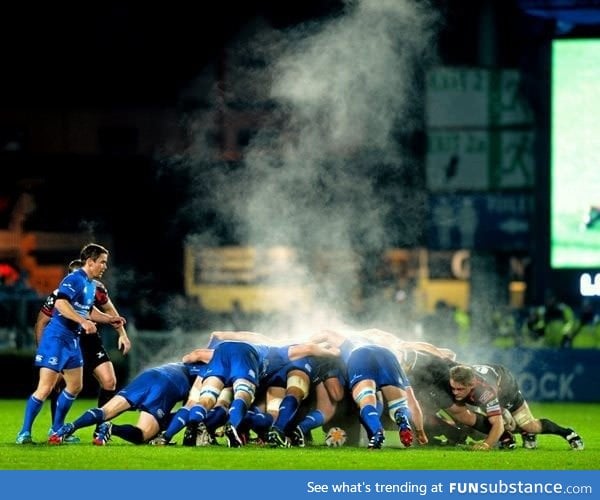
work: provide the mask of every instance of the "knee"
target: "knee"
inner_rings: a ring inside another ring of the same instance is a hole
[[[54,389],[55,385],[53,382],[49,382],[44,380],[40,380],[34,394],[35,397],[41,400],[46,400],[50,395]]]
[[[68,383],[65,389],[68,393],[74,396],[78,396],[79,394],[82,390],[83,386],[81,382],[78,382],[74,383]]]
[[[234,399],[242,399],[248,406],[254,401],[256,386],[252,383],[248,381],[244,380],[236,380],[233,385]]]
[[[103,390],[110,391],[115,391],[117,386],[117,384],[116,377],[109,377],[111,378],[106,378],[101,380],[100,382],[100,386]]]
[[[117,386],[117,381],[115,372],[111,362],[106,362],[97,366],[94,370],[94,375],[100,387],[105,390],[110,391],[114,391]]]
[[[38,385],[37,389],[34,391],[33,396],[38,399],[42,401],[45,401],[49,396],[53,389],[53,387],[44,386],[40,386]]]
[[[529,433],[539,434],[542,430],[542,426],[540,421],[536,419],[525,422],[525,423],[521,424],[518,424],[518,428],[522,431]]]

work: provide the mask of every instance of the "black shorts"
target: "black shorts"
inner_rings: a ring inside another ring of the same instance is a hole
[[[98,366],[103,363],[112,361],[111,360],[108,353],[104,347],[101,338],[98,334],[82,334],[80,337],[80,346],[84,363],[84,368],[91,372]]]

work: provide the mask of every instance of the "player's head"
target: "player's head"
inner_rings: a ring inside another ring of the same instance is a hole
[[[450,387],[455,399],[458,401],[465,399],[474,387],[474,378],[475,378],[473,370],[470,366],[462,365],[457,365],[450,368]]]
[[[80,258],[83,264],[83,268],[88,276],[93,279],[100,278],[108,267],[108,259],[109,253],[107,249],[100,245],[93,243],[91,243],[84,246],[81,251]]]
[[[95,261],[103,255],[108,255],[109,253],[107,249],[102,246],[98,244],[90,243],[85,245],[82,249],[80,254],[80,258],[81,262],[85,265],[87,259],[91,259]]]
[[[73,259],[68,265],[68,272],[71,273],[79,269],[83,266],[83,262],[79,259]]]

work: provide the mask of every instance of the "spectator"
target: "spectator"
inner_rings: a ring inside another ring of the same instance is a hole
[[[541,347],[558,348],[567,346],[570,339],[573,335],[577,323],[575,314],[572,308],[565,303],[559,300],[553,292],[547,291],[544,305],[533,310],[528,322],[528,327],[535,337],[541,338]]]
[[[584,299],[579,316],[578,326],[569,339],[569,344],[572,348],[583,349],[589,349],[600,348],[600,317],[596,310],[592,301],[588,299]]]
[[[435,344],[443,344],[456,346],[458,337],[458,326],[455,319],[455,309],[443,300],[438,300],[435,305],[435,311],[431,314],[425,316],[422,321],[423,333],[425,339]]]

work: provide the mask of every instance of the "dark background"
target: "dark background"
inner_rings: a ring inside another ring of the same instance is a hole
[[[347,4],[340,0],[248,0],[213,2],[105,5],[40,3],[27,2],[4,5],[0,23],[0,112],[14,108],[42,109],[99,107],[109,109],[177,105],[182,88],[204,67],[219,63],[224,47],[254,17],[261,16],[279,30],[327,16],[338,16]],[[36,192],[37,211],[26,221],[26,229],[56,231],[86,231],[111,234],[120,265],[136,267],[143,274],[160,272],[161,288],[175,291],[182,286],[181,265],[182,239],[189,229],[185,221],[177,217],[177,210],[185,194],[185,186],[176,175],[156,168],[156,159],[140,155],[86,158],[66,153],[40,157],[32,153],[17,155],[4,152],[0,154],[2,167],[0,195],[10,196],[26,186]],[[539,63],[537,57],[545,42],[556,34],[556,20],[526,16],[517,0],[435,0],[429,3],[442,12],[437,43],[441,64],[466,66],[488,64],[534,70]],[[593,34],[597,27],[584,24],[570,28],[569,36]],[[481,56],[484,39],[489,48],[486,57]],[[534,86],[529,91],[535,101],[536,90]],[[208,213],[206,223],[212,223]]]
[[[205,67],[217,64],[227,43],[253,18],[261,15],[273,26],[281,29],[324,16],[338,14],[344,2],[329,0],[284,2],[272,0],[240,1],[110,5],[23,3],[4,5],[0,25],[0,114],[13,108],[48,109],[102,108],[106,110],[150,108],[157,106],[178,106],[181,89]],[[95,158],[70,154],[39,155],[30,152],[16,154],[0,153],[2,168],[0,194],[9,198],[27,186],[35,193],[37,209],[27,220],[26,229],[36,231],[89,231],[95,234],[109,233],[113,236],[114,252],[123,266],[136,266],[144,275],[162,269],[161,286],[167,290],[181,288],[181,238],[187,231],[176,216],[177,207],[185,195],[181,180],[167,172],[158,173],[156,159],[138,155],[99,155]],[[39,255],[40,260],[57,259],[52,255]]]
[[[225,1],[218,2],[162,2],[158,5],[125,3],[120,5],[55,4],[11,3],[3,8],[0,35],[3,73],[1,101],[6,104],[21,102],[32,105],[76,105],[97,104],[109,106],[144,104],[174,103],[181,86],[197,74],[198,70],[218,57],[223,47],[252,17],[263,16],[274,26],[280,28],[338,12],[344,6],[340,0],[295,0],[283,2],[275,0]]]
[[[172,3],[115,6],[98,4],[92,7],[86,4],[10,3],[4,6],[0,26],[0,50],[3,72],[0,101],[8,105],[20,102],[32,105],[80,105],[93,103],[109,106],[145,103],[174,102],[181,86],[196,74],[199,68],[218,57],[223,47],[252,17],[261,16],[278,30],[323,17],[339,15],[347,3],[342,0],[259,0],[237,1],[225,0],[220,2]],[[439,52],[446,64],[478,64],[482,30],[494,30],[497,62],[505,66],[518,64],[528,39],[537,35],[536,31],[553,24],[543,22],[537,26],[525,19],[515,0],[433,0],[430,4],[442,13],[439,34]],[[488,8],[492,17],[488,26],[482,24],[482,12]]]

